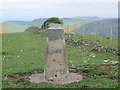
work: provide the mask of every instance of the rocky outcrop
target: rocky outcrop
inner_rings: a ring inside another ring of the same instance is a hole
[[[33,31],[40,31],[40,28],[36,26],[32,26],[28,28],[24,31],[30,31],[28,32]]]
[[[109,52],[120,55],[120,50],[115,48],[108,47],[106,46],[98,45],[94,42],[91,42],[79,40],[71,38],[66,38],[65,41],[66,42],[70,43],[74,45],[84,45],[85,47],[90,46],[92,46],[91,50],[95,51],[104,52]]]

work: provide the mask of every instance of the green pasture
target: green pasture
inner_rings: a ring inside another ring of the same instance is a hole
[[[118,48],[119,46],[118,41],[118,37],[112,37],[112,46],[110,46],[110,37],[106,36],[96,36],[96,41],[98,45],[101,45],[114,48]],[[84,40],[83,38],[83,34],[72,34],[70,33],[66,35],[70,38],[74,38],[80,40],[82,40],[90,42],[95,42],[95,35],[84,34]]]
[[[17,80],[3,80],[2,83],[2,87],[5,88],[118,88],[118,81],[116,81],[118,78],[118,67],[100,67],[98,66],[102,64],[111,65],[119,65],[117,64],[111,63],[111,61],[118,61],[118,57],[116,54],[103,52],[91,51],[84,49],[84,46],[76,46],[72,44],[68,43],[66,43],[67,59],[68,59],[69,69],[75,70],[77,74],[78,73],[79,73],[84,76],[83,80],[82,80],[78,82],[67,84],[62,85],[58,84],[42,83],[37,84],[29,82],[27,79],[23,78],[21,78]],[[44,34],[44,33],[39,34],[31,32],[25,32],[21,33],[10,33],[2,34],[2,51],[0,54],[2,54],[2,77],[9,76],[9,77],[13,77],[16,75],[20,75],[36,73],[43,73],[44,71],[45,50],[46,46],[46,38]],[[87,35],[85,36],[86,40],[92,41],[94,37],[94,36]],[[105,45],[109,45],[106,40],[104,41],[105,43]],[[116,48],[117,44],[117,43],[113,41],[115,43],[113,44]],[[98,38],[98,39],[102,40],[99,35]],[[80,36],[78,35],[75,37],[79,38]],[[104,62],[104,60],[108,60],[108,62]],[[81,67],[79,68],[76,67]]]
[[[21,22],[8,22],[8,23],[4,28],[4,32],[9,33],[23,32],[27,29],[25,28],[28,28],[30,25],[24,22],[25,23]]]

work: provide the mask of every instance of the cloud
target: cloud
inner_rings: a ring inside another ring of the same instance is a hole
[[[118,2],[120,0],[0,0],[3,2],[60,2],[58,3],[63,2],[74,2],[72,1],[77,2]]]
[[[46,17],[56,16],[61,17],[65,17],[82,16],[96,16],[117,17],[117,0],[105,0],[102,2],[103,0],[2,0],[2,7],[0,7],[0,10],[2,10],[2,15],[4,20],[32,20],[37,18]],[[98,1],[100,2],[97,2]]]
[[[32,8],[30,9],[35,8],[37,9],[38,7],[40,9],[41,6],[43,8],[48,7],[49,9],[49,6],[55,5],[59,5],[60,4],[62,6],[68,5],[66,6],[70,5],[68,6],[72,5],[70,6],[76,5],[77,7],[79,3],[82,2],[92,2],[93,4],[97,2],[116,2],[119,0],[2,0],[2,7],[0,7],[0,9],[4,10],[7,9],[25,9]]]

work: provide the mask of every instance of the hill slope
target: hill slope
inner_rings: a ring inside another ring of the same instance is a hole
[[[118,19],[108,19],[104,20],[97,20],[93,22],[86,24],[78,28],[73,32],[77,33],[82,34],[83,30],[84,27],[84,33],[87,34],[95,34],[95,29],[96,27],[97,35],[106,36],[110,36],[110,28],[112,28],[112,33],[113,31],[112,36],[114,37],[118,37]]]
[[[5,22],[7,25],[6,26],[2,25],[3,28],[4,26],[4,30],[0,30],[6,33],[11,33],[20,32],[24,32],[26,28],[30,27],[31,26],[41,26],[45,20],[49,19],[47,18],[38,18],[40,19],[36,19],[32,21],[13,21]],[[77,27],[78,27],[86,23],[88,23],[95,20],[100,20],[101,18],[96,17],[98,18],[92,17],[75,17],[71,18],[60,18],[62,19],[64,23],[63,27],[66,29],[68,28],[66,28],[68,24],[70,27],[68,27],[72,30],[71,31],[74,29],[77,29],[76,28],[75,25],[77,25]],[[72,28],[74,27],[75,27],[75,28]]]

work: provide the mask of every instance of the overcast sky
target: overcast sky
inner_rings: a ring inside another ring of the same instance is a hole
[[[120,0],[0,0],[1,7],[0,8],[0,15],[2,15],[2,21],[20,20],[27,21],[33,20],[38,18],[51,17],[55,16],[60,17],[68,17],[85,16],[91,16],[108,17],[118,17],[118,1]],[[0,20],[1,22],[1,17]]]

